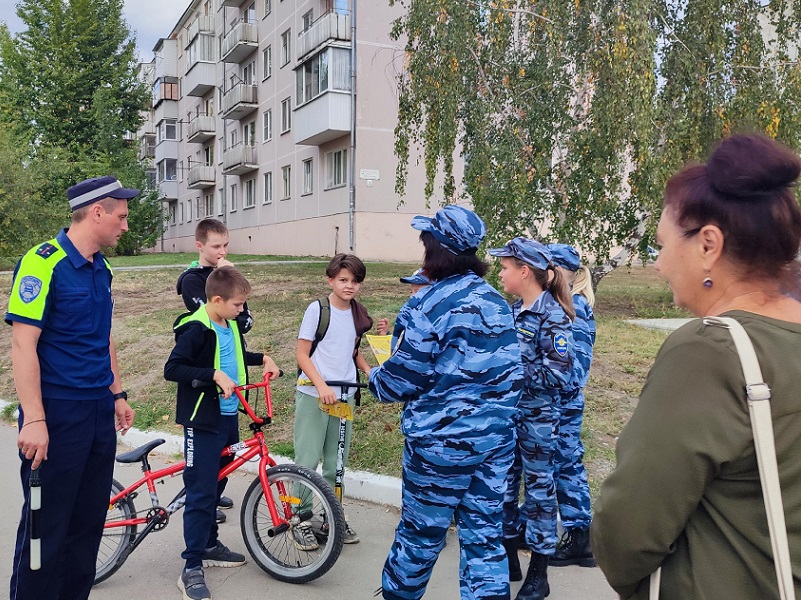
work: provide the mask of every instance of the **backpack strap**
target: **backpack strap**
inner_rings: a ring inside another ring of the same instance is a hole
[[[317,327],[310,351],[309,355],[313,354],[316,348],[325,336],[329,327],[331,315],[330,308],[330,299],[326,296],[317,300],[320,308]]]

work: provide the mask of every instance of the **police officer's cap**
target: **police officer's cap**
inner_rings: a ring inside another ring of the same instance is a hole
[[[104,176],[85,180],[69,188],[67,192],[70,208],[73,211],[108,197],[127,200],[133,198],[139,194],[141,190],[133,189],[123,188],[121,183],[113,176]]]
[[[547,248],[551,251],[553,262],[556,266],[565,268],[566,270],[574,272],[578,270],[580,266],[580,256],[577,250],[568,244],[555,243],[553,244],[548,244]]]
[[[498,257],[511,257],[516,258],[537,269],[545,270],[552,262],[552,257],[551,253],[546,246],[539,242],[523,237],[516,237],[508,242],[504,247],[491,249],[489,251],[490,255]]]
[[[419,285],[429,285],[433,282],[423,273],[422,269],[417,269],[409,276],[399,278],[401,283]]]
[[[411,225],[414,229],[430,232],[441,245],[453,254],[474,254],[486,233],[486,226],[476,213],[463,207],[455,205],[448,205],[436,212],[435,217],[415,216],[412,220]]]

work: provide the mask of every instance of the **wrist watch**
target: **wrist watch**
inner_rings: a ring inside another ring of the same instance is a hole
[[[126,400],[127,402],[128,397],[127,392],[123,390],[123,391],[120,392],[113,395],[114,402],[115,401],[121,399]]]

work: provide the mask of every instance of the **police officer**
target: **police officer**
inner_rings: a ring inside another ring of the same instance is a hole
[[[596,326],[592,307],[594,298],[588,269],[580,265],[580,256],[576,249],[567,244],[548,244],[547,248],[551,251],[554,263],[563,275],[570,286],[576,315],[573,321],[573,331],[575,355],[570,383],[560,398],[560,416],[559,429],[554,458],[557,502],[563,528],[565,532],[549,562],[551,566],[566,566],[576,564],[586,567],[594,567],[595,563],[590,544],[591,500],[587,472],[583,462],[584,448],[580,437],[585,403],[583,391],[588,379],[596,334]]]
[[[522,381],[520,357],[510,308],[501,295],[482,279],[488,267],[475,254],[485,234],[485,225],[474,212],[452,204],[438,211],[434,217],[416,216],[412,222],[425,248],[423,271],[433,283],[414,294],[398,313],[399,340],[393,356],[370,373],[370,389],[382,402],[404,402],[400,426],[404,435],[402,515],[383,572],[381,592],[386,600],[409,600],[422,598],[451,521],[455,520],[460,541],[461,598],[466,599],[509,599],[508,565],[502,543],[502,505],[506,473],[511,466],[515,443],[515,422]]]
[[[553,458],[558,430],[560,396],[571,380],[573,344],[571,320],[575,313],[566,282],[552,262],[551,254],[542,243],[518,236],[503,247],[489,250],[490,254],[501,259],[500,277],[506,292],[520,297],[512,306],[522,358],[525,382],[519,406],[521,413],[518,425],[518,444],[513,468],[509,471],[504,506],[504,543],[509,559],[511,580],[521,580],[522,574],[518,559],[518,527],[521,516],[525,527],[525,539],[532,553],[525,581],[517,596],[517,600],[541,600],[548,595],[547,566],[549,558],[555,551],[557,540],[557,510]],[[525,473],[525,496],[521,511],[517,508],[521,473]]]
[[[107,509],[116,445],[115,427],[125,433],[132,424],[134,413],[122,388],[111,330],[112,306],[111,283],[113,274],[99,249],[116,245],[122,233],[127,231],[128,201],[140,192],[125,188],[112,176],[88,179],[68,189],[67,194],[72,214],[72,224],[51,240],[29,250],[15,268],[6,321],[12,328],[12,364],[17,394],[20,402],[18,446],[21,459],[21,479],[25,498],[17,535],[10,594],[11,600],[87,599],[94,580],[96,559]],[[41,537],[41,570],[30,570],[29,480],[32,469],[39,469],[41,488],[41,508],[38,512]]]

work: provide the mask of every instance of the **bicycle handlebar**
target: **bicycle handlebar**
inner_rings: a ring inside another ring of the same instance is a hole
[[[196,389],[198,388],[216,386],[216,382],[212,381],[206,381],[198,379],[194,379],[191,383],[192,387]],[[239,386],[236,387],[237,390],[245,390],[255,386],[256,387],[262,387],[262,384],[271,380],[266,376],[261,382]],[[283,370],[279,370],[279,377],[282,377],[284,374]]]
[[[352,387],[366,389],[370,386],[366,383],[356,382],[343,381],[331,380],[332,381],[326,380],[325,383],[329,386],[336,386],[349,388]]]

